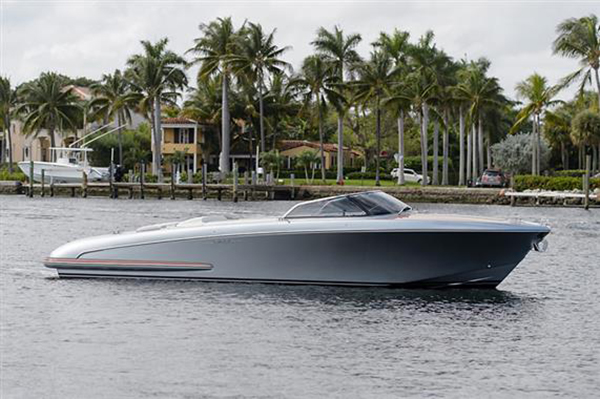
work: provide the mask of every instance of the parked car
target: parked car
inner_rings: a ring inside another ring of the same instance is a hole
[[[404,168],[404,177],[406,182],[415,182],[419,183],[423,180],[423,176],[417,173],[413,170],[412,169]],[[398,168],[394,168],[391,173],[392,177],[396,179],[399,177],[399,170]],[[427,182],[429,182],[429,178],[428,177]]]
[[[486,169],[480,177],[476,180],[475,187],[507,187],[508,183],[508,180],[506,176],[502,171],[494,169]]]

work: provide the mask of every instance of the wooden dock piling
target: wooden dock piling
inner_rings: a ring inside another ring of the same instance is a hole
[[[145,164],[142,162],[140,165],[140,177],[139,181],[140,185],[140,198],[143,199],[145,198],[144,191],[145,170]]]
[[[29,176],[29,186],[28,195],[31,199],[33,196],[33,192],[34,182],[33,178],[34,174],[34,163],[31,159],[30,163]]]
[[[584,178],[584,195],[585,193],[584,202],[584,209],[587,210],[589,209],[589,205],[590,183],[590,179],[591,159],[591,155],[586,155],[586,168]]]
[[[87,198],[88,194],[88,180],[87,175],[84,170],[82,173],[82,190],[81,194],[82,198]]]
[[[45,169],[42,169],[41,172],[41,189],[40,196],[43,197],[45,196]]]

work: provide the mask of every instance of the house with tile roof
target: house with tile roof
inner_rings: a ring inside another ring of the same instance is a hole
[[[288,169],[292,169],[294,159],[304,152],[307,151],[316,152],[320,157],[321,151],[319,142],[313,142],[305,140],[282,140],[278,142],[277,148],[280,150],[280,154],[284,159],[284,164]],[[323,150],[325,158],[325,169],[328,170],[337,166],[337,159],[338,145],[333,143],[323,143]],[[344,167],[354,167],[358,166],[360,162],[359,160],[363,157],[361,153],[347,147],[343,147],[344,159]]]

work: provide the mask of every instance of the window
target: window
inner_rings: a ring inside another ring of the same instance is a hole
[[[193,141],[194,129],[190,128],[174,128],[174,143],[177,144],[189,144],[193,143]]]

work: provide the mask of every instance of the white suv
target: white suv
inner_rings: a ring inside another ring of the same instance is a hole
[[[423,180],[423,176],[417,173],[413,170],[412,169],[404,168],[404,175],[405,181],[410,182],[415,182],[419,183]],[[391,173],[392,177],[396,178],[397,179],[399,174],[399,170],[398,168],[394,168]],[[429,179],[426,181],[429,182]]]

